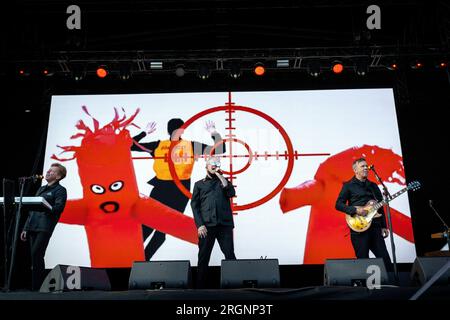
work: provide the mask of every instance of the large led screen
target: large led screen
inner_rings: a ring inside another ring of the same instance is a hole
[[[232,202],[234,214],[234,243],[236,256],[241,259],[278,258],[280,264],[321,264],[328,258],[353,258],[354,254],[344,213],[335,210],[335,203],[343,182],[353,177],[352,161],[363,156],[373,165],[392,194],[406,187],[406,180],[392,89],[353,89],[347,90],[229,92],[98,95],[64,95],[52,97],[45,157],[45,170],[54,162],[60,162],[68,168],[67,177],[61,182],[68,190],[68,202],[51,239],[45,258],[47,269],[62,264],[96,267],[130,267],[134,261],[150,260],[190,260],[193,266],[197,265],[197,235],[189,199],[195,182],[206,177],[205,160],[213,149],[221,159],[221,171],[235,185],[236,195]],[[398,262],[412,262],[416,255],[407,192],[390,202]],[[171,145],[168,131],[182,123],[180,119],[184,122],[181,140]],[[216,242],[209,265],[219,265],[223,256]],[[387,249],[391,248],[389,238],[385,238]],[[372,171],[368,179],[376,182]],[[143,227],[149,236],[144,240]]]

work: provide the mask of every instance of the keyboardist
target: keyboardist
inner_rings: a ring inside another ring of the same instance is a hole
[[[64,209],[66,203],[67,195],[66,188],[59,184],[59,181],[63,179],[66,175],[67,171],[65,167],[58,163],[53,163],[46,173],[45,178],[48,184],[39,188],[36,195],[44,198],[53,208],[46,212],[42,212],[30,211],[29,215],[21,235],[21,240],[24,241],[30,240],[32,276],[32,290],[35,291],[39,290],[45,276],[45,268],[44,257],[49,241],[60,216]]]

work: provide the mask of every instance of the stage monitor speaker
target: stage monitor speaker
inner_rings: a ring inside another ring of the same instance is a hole
[[[64,265],[56,265],[49,273],[41,285],[40,292],[68,291],[75,290],[111,290],[110,282],[105,269],[95,269],[84,267]]]
[[[367,259],[327,259],[324,266],[324,285],[329,286],[367,286],[367,282],[368,278],[375,274],[376,271],[379,270],[379,285],[389,284],[389,279],[384,262],[382,258],[369,258]],[[378,267],[378,269],[373,268],[372,266]]]
[[[261,288],[269,288],[280,287],[280,276],[278,259],[240,259],[238,260],[222,260],[221,265],[221,288],[246,288],[250,287]]]
[[[158,261],[138,262],[134,262],[131,271],[129,281],[129,289],[152,289],[175,288],[192,288],[192,280],[190,264],[189,260],[181,261]]]
[[[411,272],[411,278],[412,282],[416,285],[423,285],[432,278],[434,274],[438,271],[449,261],[450,261],[450,257],[417,257],[414,262]],[[433,284],[442,285],[450,285],[450,268]]]

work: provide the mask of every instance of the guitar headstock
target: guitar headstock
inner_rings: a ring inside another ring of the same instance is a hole
[[[409,183],[408,182],[407,188],[408,190],[415,191],[421,188],[421,185],[419,181],[413,181]]]

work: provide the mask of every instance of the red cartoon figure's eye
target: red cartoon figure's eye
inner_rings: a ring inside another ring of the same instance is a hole
[[[117,181],[113,183],[109,186],[109,189],[114,192],[118,191],[123,188],[124,183],[121,181]]]
[[[96,194],[103,194],[105,191],[104,187],[103,187],[100,185],[93,184],[92,186],[91,184],[91,191]]]

